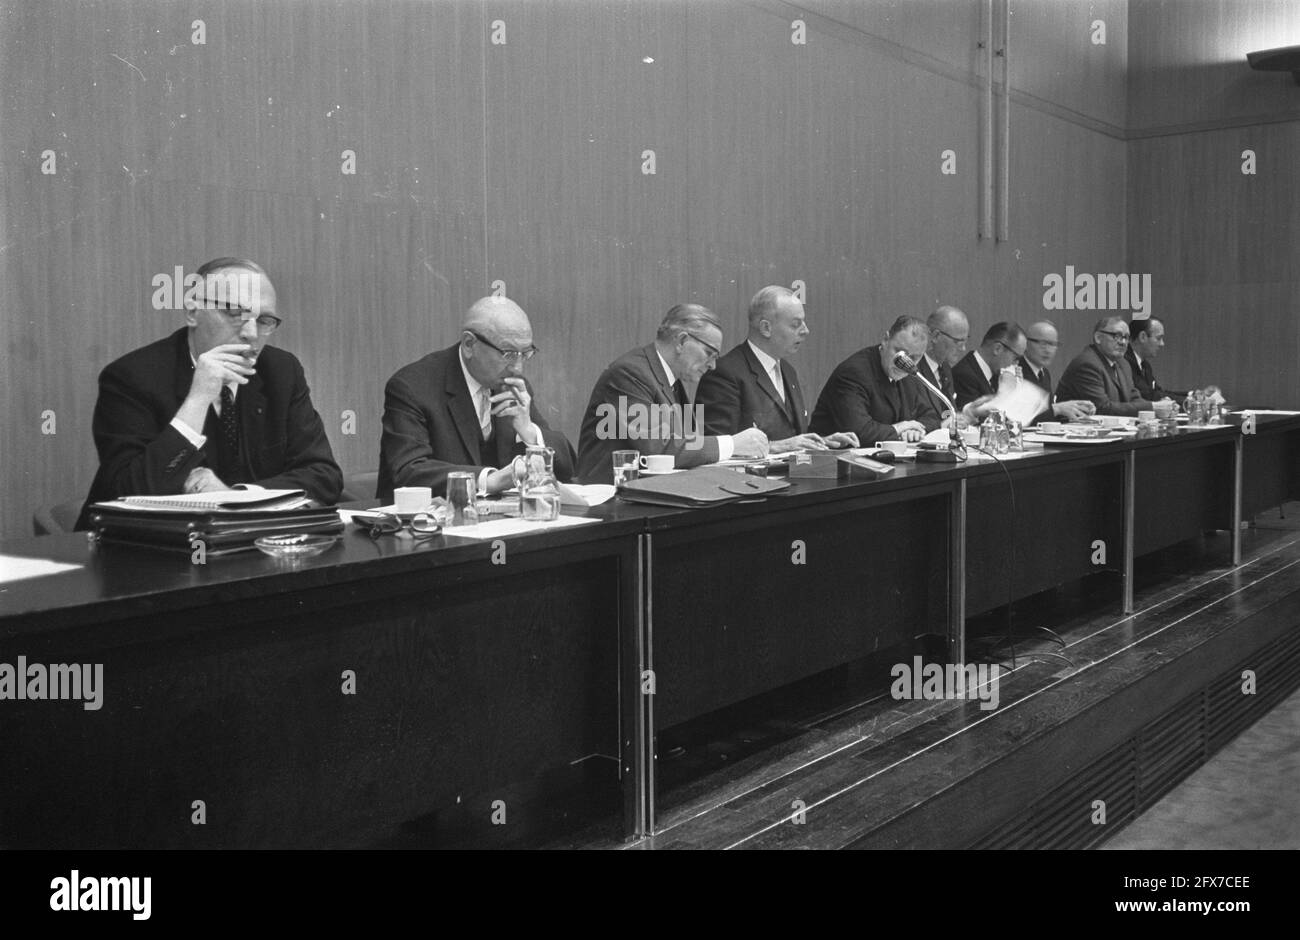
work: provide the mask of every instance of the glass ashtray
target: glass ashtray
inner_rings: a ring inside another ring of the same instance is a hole
[[[254,546],[264,553],[275,558],[306,558],[319,555],[336,543],[338,539],[337,535],[311,534],[286,534],[260,537],[254,541]]]

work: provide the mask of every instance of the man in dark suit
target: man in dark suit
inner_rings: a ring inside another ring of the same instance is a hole
[[[1122,317],[1110,316],[1099,321],[1094,329],[1093,343],[1082,351],[1068,366],[1058,385],[1057,396],[1064,400],[1088,400],[1095,405],[1097,414],[1107,415],[1136,416],[1140,410],[1152,410],[1152,403],[1142,397],[1134,385],[1130,368],[1124,356],[1129,340],[1129,327]]]
[[[927,348],[929,333],[926,323],[914,317],[901,316],[890,326],[881,344],[859,350],[835,368],[819,396],[810,425],[813,432],[829,435],[839,429],[853,432],[864,447],[885,440],[915,441],[940,426],[941,420],[932,396],[917,380],[905,381],[910,375],[893,364],[895,355],[901,351],[915,361],[923,356]]]
[[[967,316],[957,307],[950,305],[941,305],[932,312],[927,320],[929,335],[926,353],[917,364],[919,373],[942,391],[947,398],[955,403],[956,396],[951,369],[961,358],[966,348],[970,329]],[[933,399],[935,408],[942,415],[949,407],[927,390]]]
[[[397,371],[386,383],[377,495],[386,503],[392,501],[394,487],[431,486],[435,496],[444,495],[447,474],[456,470],[474,473],[480,495],[495,494],[514,486],[517,478],[515,457],[524,454],[527,445],[546,445],[554,450],[554,472],[561,483],[573,479],[575,460],[571,444],[563,434],[550,428],[533,401],[531,388],[523,376],[523,363],[535,354],[531,325],[525,311],[506,297],[484,297],[471,306],[466,313],[459,342],[451,347],[429,354]]]
[[[957,396],[956,401],[957,406],[964,409],[967,405],[978,404],[978,400],[992,396],[997,392],[999,377],[1003,369],[1013,368],[1024,356],[1027,343],[1024,332],[1017,324],[1005,321],[995,324],[986,332],[979,348],[970,352],[953,367],[953,381]]]
[[[1024,378],[1048,392],[1048,403],[1052,401],[1052,379],[1049,368],[1059,348],[1059,338],[1057,329],[1051,321],[1043,320],[1031,324],[1026,330],[1027,347],[1021,364]],[[1057,419],[1071,420],[1095,414],[1095,406],[1089,401],[1062,401],[1051,404],[1034,419],[1034,423]]]
[[[694,401],[703,407],[706,432],[713,435],[732,435],[756,426],[768,436],[772,454],[801,449],[827,449],[829,443],[818,434],[808,433],[809,416],[795,367],[789,360],[809,333],[803,305],[789,288],[770,285],[760,290],[750,302],[748,312],[749,338],[718,359],[716,367],[700,380]],[[850,434],[831,435],[830,445],[858,447],[857,438]]]
[[[702,406],[691,402],[685,386],[696,384],[715,365],[723,338],[719,322],[710,309],[696,304],[677,304],[667,312],[652,343],[625,353],[602,372],[594,387],[583,419],[579,445],[579,478],[586,483],[610,483],[613,479],[612,453],[617,450],[637,450],[643,455],[672,454],[676,468],[690,468],[736,456],[767,455],[768,439],[764,431],[751,427],[732,435],[706,435]]]
[[[264,269],[250,261],[222,257],[202,265],[196,273],[200,282],[187,292],[186,327],[114,361],[101,372],[92,428],[101,464],[76,527],[87,528],[89,503],[130,495],[166,495],[224,490],[236,485],[300,489],[319,502],[332,505],[342,492],[342,479],[322,423],[313,406],[301,364],[292,354],[266,344],[279,323],[275,290]]]
[[[1151,317],[1146,320],[1134,320],[1130,328],[1134,332],[1124,356],[1130,367],[1136,389],[1143,399],[1153,402],[1170,398],[1181,404],[1187,396],[1187,391],[1168,391],[1161,386],[1154,375],[1152,361],[1163,351],[1165,331],[1161,319]]]

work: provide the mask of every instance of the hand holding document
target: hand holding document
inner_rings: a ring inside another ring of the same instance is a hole
[[[1002,411],[1006,416],[1022,425],[1028,425],[1041,413],[1046,410],[1049,399],[1048,393],[1038,385],[1022,379],[1013,380],[1004,374],[1000,381],[997,393],[982,408]]]

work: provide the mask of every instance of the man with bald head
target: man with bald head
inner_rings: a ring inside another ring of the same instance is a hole
[[[1068,366],[1058,386],[1057,396],[1065,400],[1087,400],[1094,404],[1098,415],[1136,416],[1139,411],[1152,409],[1152,403],[1141,396],[1134,384],[1130,367],[1124,356],[1130,340],[1129,326],[1121,316],[1111,316],[1101,319],[1095,326],[1092,344],[1085,348]]]
[[[457,344],[430,354],[396,372],[386,384],[377,496],[386,503],[392,500],[395,487],[429,486],[437,497],[445,494],[447,473],[467,470],[475,475],[480,495],[498,494],[516,484],[514,457],[523,454],[527,445],[544,445],[553,449],[555,474],[562,483],[572,480],[575,462],[572,446],[563,434],[550,428],[537,407],[524,374],[524,363],[536,353],[529,316],[514,302],[498,295],[477,300],[466,312]]]
[[[880,344],[859,350],[837,366],[821,392],[812,418],[811,429],[818,434],[831,434],[841,429],[855,434],[864,447],[879,441],[898,440],[913,442],[940,426],[941,420],[932,395],[918,381],[904,381],[910,375],[893,364],[896,353],[903,352],[915,362],[923,356],[928,348],[929,330],[925,322],[911,316],[901,316],[891,325]]]
[[[677,304],[667,311],[652,343],[626,352],[609,365],[597,379],[584,415],[579,443],[579,477],[585,484],[613,482],[612,454],[618,450],[636,450],[642,455],[672,455],[675,468],[690,468],[738,456],[765,456],[768,452],[768,435],[754,426],[729,434],[709,434],[697,414],[704,409],[691,402],[688,387],[695,386],[715,366],[723,339],[720,323],[712,311],[696,303]]]
[[[965,353],[970,331],[968,319],[962,310],[952,305],[940,305],[928,317],[929,340],[926,353],[918,363],[918,372],[943,392],[955,404],[956,395],[951,368],[956,365]],[[942,414],[948,408],[940,399],[934,399],[936,409]]]
[[[76,528],[87,528],[90,503],[134,495],[167,495],[221,491],[238,486],[304,490],[309,497],[324,504],[334,504],[342,490],[342,478],[320,418],[312,404],[302,366],[292,354],[269,345],[270,338],[283,319],[274,287],[265,270],[250,260],[225,257],[200,265],[185,291],[185,325],[167,337],[125,355],[102,370],[92,428],[101,463]]]
[[[747,428],[758,427],[768,436],[772,454],[802,449],[826,450],[830,447],[858,446],[857,438],[850,434],[831,435],[829,441],[808,431],[809,415],[795,367],[787,359],[797,351],[810,332],[802,303],[789,288],[774,285],[762,288],[752,299],[748,309],[749,337],[717,360],[716,367],[700,380],[695,401],[703,406],[707,434],[736,434]]]
[[[1027,347],[1022,362],[1023,377],[1048,392],[1048,402],[1052,401],[1052,379],[1049,368],[1059,348],[1059,338],[1057,329],[1051,321],[1043,320],[1031,324],[1026,330]],[[1068,401],[1057,401],[1037,416],[1034,423],[1060,418],[1067,420],[1073,420],[1094,414],[1096,409],[1092,402],[1081,400]]]

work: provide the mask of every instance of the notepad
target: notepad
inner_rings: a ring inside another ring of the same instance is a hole
[[[242,510],[292,509],[307,505],[310,501],[302,489],[257,489],[253,490],[228,490],[203,493],[156,496],[129,496],[95,505],[105,507],[151,511]]]

